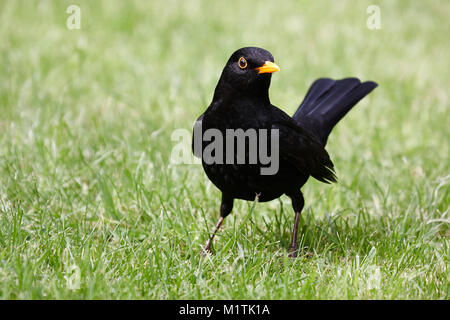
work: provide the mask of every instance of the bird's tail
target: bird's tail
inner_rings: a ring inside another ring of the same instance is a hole
[[[328,137],[332,129],[345,115],[352,107],[376,87],[377,83],[371,81],[363,82],[356,78],[347,78],[340,80],[335,80],[326,78],[322,78],[317,80],[312,84],[300,106],[293,116],[294,121],[295,120],[315,133],[325,145]]]

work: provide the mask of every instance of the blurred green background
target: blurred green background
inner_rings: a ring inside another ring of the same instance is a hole
[[[449,1],[254,1],[16,1],[0,0],[0,297],[6,299],[39,298],[143,298],[330,299],[377,298],[448,298],[450,138],[449,94],[450,6]],[[266,204],[238,203],[215,244],[216,254],[201,260],[199,252],[218,216],[220,193],[212,186],[198,165],[171,165],[172,131],[180,127],[190,130],[195,119],[207,108],[224,64],[233,51],[244,46],[259,46],[271,51],[282,71],[273,76],[270,94],[272,103],[292,115],[312,82],[319,77],[341,78],[351,76],[380,83],[378,88],[354,108],[331,134],[327,148],[336,166],[339,183],[329,187],[311,180],[304,188],[306,205],[302,220],[302,255],[295,260],[285,258],[294,216],[286,198]],[[369,30],[366,25],[369,4],[381,7],[381,30]],[[73,3],[81,8],[81,29],[67,29],[67,7]]]

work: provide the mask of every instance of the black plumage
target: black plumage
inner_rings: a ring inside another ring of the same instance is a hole
[[[361,82],[355,78],[336,80],[321,78],[313,83],[295,114],[291,117],[270,103],[268,92],[272,73],[279,70],[270,52],[261,48],[247,47],[238,50],[232,55],[225,66],[215,90],[211,104],[196,122],[196,126],[201,125],[202,136],[209,128],[219,130],[225,137],[227,129],[256,129],[278,130],[279,140],[279,168],[275,175],[261,175],[261,169],[265,165],[259,161],[253,164],[248,163],[250,139],[247,143],[245,163],[211,163],[202,157],[202,165],[208,177],[222,192],[222,200],[219,220],[205,247],[204,252],[211,251],[211,243],[224,218],[232,211],[234,198],[252,201],[257,197],[260,202],[270,201],[285,194],[291,198],[295,216],[294,228],[290,252],[290,256],[297,256],[297,228],[300,214],[304,205],[304,199],[300,189],[311,176],[318,180],[326,183],[335,182],[334,166],[325,148],[326,141],[331,130],[354,105],[378,85],[374,82]],[[200,152],[204,151],[209,142],[202,140]],[[193,145],[203,138],[194,135]],[[203,155],[199,152],[194,152],[198,157]]]

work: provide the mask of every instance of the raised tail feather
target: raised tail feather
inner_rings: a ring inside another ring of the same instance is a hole
[[[327,78],[320,78],[313,83],[307,93],[303,101],[293,116],[293,119],[316,134],[325,146],[328,136],[333,128],[355,104],[377,87],[377,83],[371,81],[363,82],[356,78],[347,78],[339,80],[335,80]]]

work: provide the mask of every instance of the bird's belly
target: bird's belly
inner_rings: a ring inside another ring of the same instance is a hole
[[[204,170],[209,178],[222,192],[226,193],[235,198],[252,201],[258,196],[258,201],[263,202],[270,201],[279,197],[283,194],[293,190],[297,190],[306,182],[307,178],[297,176],[291,171],[285,167],[281,166],[279,171],[273,175],[261,175],[259,165],[248,165],[214,164],[210,165],[203,163]]]

